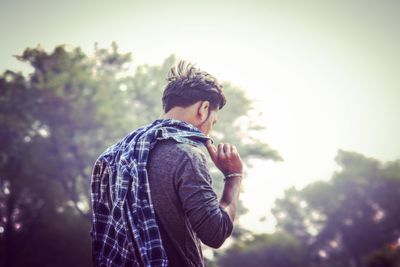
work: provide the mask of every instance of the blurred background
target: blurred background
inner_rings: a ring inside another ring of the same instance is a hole
[[[399,23],[400,1],[196,1],[49,1],[0,0],[0,27],[2,36],[0,48],[0,266],[91,266],[91,243],[90,176],[94,162],[101,152],[133,130],[158,118],[161,113],[161,97],[169,68],[179,60],[188,60],[223,81],[228,104],[221,112],[213,137],[217,141],[237,144],[246,166],[238,220],[231,238],[218,251],[204,246],[206,266],[341,267],[400,266],[400,32]],[[213,185],[219,197],[223,186],[222,177],[215,171]]]

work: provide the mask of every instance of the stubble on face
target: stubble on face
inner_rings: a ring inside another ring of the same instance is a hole
[[[206,120],[202,123],[200,124],[200,128],[203,132],[205,135],[209,136],[212,130],[214,125],[216,124],[217,120],[217,111],[210,111],[209,115]]]

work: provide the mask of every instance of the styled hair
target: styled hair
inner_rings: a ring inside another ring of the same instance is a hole
[[[219,83],[215,77],[197,68],[189,62],[185,61],[180,61],[178,64],[172,67],[167,77],[168,83],[163,93],[162,101],[164,112],[167,112],[174,107],[187,107],[199,101],[209,101],[211,110],[221,109],[227,102],[222,90],[223,86]]]

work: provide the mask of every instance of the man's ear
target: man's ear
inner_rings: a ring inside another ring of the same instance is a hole
[[[198,109],[198,115],[202,122],[206,120],[207,120],[209,112],[210,105],[209,101],[202,101]]]

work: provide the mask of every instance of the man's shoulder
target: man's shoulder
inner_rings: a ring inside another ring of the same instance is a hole
[[[190,158],[196,158],[198,157],[205,158],[205,154],[202,150],[202,149],[198,147],[191,144],[177,142],[173,140],[165,140],[158,142],[158,143],[155,149],[157,151],[165,153],[186,156]]]

